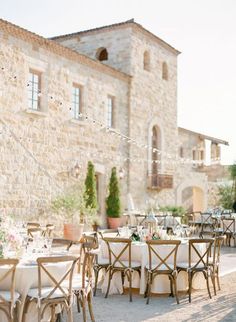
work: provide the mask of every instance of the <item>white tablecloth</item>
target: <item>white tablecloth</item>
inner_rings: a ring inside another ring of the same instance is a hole
[[[37,264],[32,264],[26,265],[20,262],[16,268],[15,283],[15,290],[20,293],[21,297],[21,301],[18,312],[19,322],[22,319],[23,309],[26,297],[28,292],[30,288],[37,288],[38,284],[38,271]],[[68,267],[68,264],[62,263],[57,263],[53,264],[48,264],[47,268],[50,272],[54,276],[58,279],[64,275]],[[28,313],[26,317],[26,322],[37,322],[37,310],[36,306],[33,302],[29,307]],[[3,281],[0,286],[1,290],[8,290],[10,286],[10,278]],[[45,276],[43,276],[42,281],[42,286],[51,286],[49,279]],[[4,313],[0,310],[0,321],[3,322],[8,321],[5,318]],[[9,269],[6,267],[0,267],[0,277],[3,276],[4,272]],[[48,321],[47,319],[44,320]]]
[[[132,261],[138,261],[141,266],[141,278],[139,278],[139,274],[136,272],[134,272],[133,277],[133,288],[140,288],[140,294],[144,294],[146,286],[146,276],[145,267],[148,263],[148,248],[146,243],[136,242],[132,242]],[[170,293],[170,283],[168,277],[162,275],[155,278],[152,288],[152,293]],[[121,293],[123,292],[121,280],[121,276],[119,273],[115,273],[112,280],[110,288],[110,294]],[[187,241],[181,243],[178,249],[177,258],[177,263],[188,262],[188,245]],[[187,290],[188,286],[188,281],[186,272],[182,272],[178,275],[177,282],[178,291]],[[206,286],[204,277],[198,272],[193,279],[193,288],[198,289],[205,288]],[[108,251],[107,246],[103,240],[101,244],[99,256],[99,260],[102,258],[108,258]],[[105,293],[107,288],[107,276],[105,276],[101,282],[101,288],[103,293]],[[161,245],[161,251],[162,257],[169,253],[168,246]],[[114,243],[112,248],[115,249],[115,253],[118,253],[122,249],[122,245],[118,243],[119,244]],[[205,244],[199,244],[198,248],[201,253],[205,251]],[[123,260],[128,259],[128,253],[126,252],[121,257]]]

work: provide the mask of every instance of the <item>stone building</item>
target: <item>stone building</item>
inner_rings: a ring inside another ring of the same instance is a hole
[[[0,168],[0,208],[8,213],[25,214],[38,213],[47,207],[53,197],[62,192],[64,188],[84,179],[87,161],[91,160],[95,165],[100,212],[105,222],[105,200],[110,173],[113,166],[124,171],[124,178],[120,181],[123,207],[126,208],[126,196],[131,194],[136,207],[144,210],[147,200],[155,200],[161,205],[185,204],[189,207],[204,209],[207,205],[207,177],[205,173],[197,170],[195,159],[204,159],[205,153],[204,139],[210,139],[216,145],[228,143],[214,138],[207,137],[177,127],[177,57],[180,52],[132,20],[91,30],[47,39],[0,19],[0,147],[1,151]],[[220,158],[220,149],[212,148],[215,157]],[[193,153],[193,144],[197,144],[198,150]],[[77,175],[78,165],[81,166],[79,178]]]

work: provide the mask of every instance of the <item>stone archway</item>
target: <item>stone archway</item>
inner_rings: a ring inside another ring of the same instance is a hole
[[[206,210],[207,206],[207,184],[201,180],[197,179],[187,179],[178,186],[176,190],[176,204],[180,206],[184,205],[185,204],[187,209],[190,204],[192,201],[192,211],[202,211]]]

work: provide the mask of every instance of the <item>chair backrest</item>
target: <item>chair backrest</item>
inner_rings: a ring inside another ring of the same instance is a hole
[[[39,228],[40,227],[40,223],[34,222],[27,222],[26,226],[27,224],[27,228]]]
[[[90,244],[91,244],[91,248],[95,249],[98,248],[98,239],[97,232],[91,232],[93,233],[86,234],[84,233],[82,237],[82,242],[84,242]]]
[[[213,222],[212,219],[212,213],[201,213],[201,225],[210,224],[214,223]]]
[[[52,236],[54,229],[55,231],[55,226],[52,224],[47,224],[46,226],[46,230],[44,232],[44,236],[47,237],[51,237]]]
[[[0,259],[0,267],[5,266],[6,266],[6,269],[0,278],[0,284],[4,283],[6,281],[4,280],[10,279],[10,286],[8,289],[9,292],[10,290],[10,302],[14,304],[14,300],[15,282],[15,275],[16,267],[19,262],[19,260],[17,259]],[[2,295],[0,295],[0,303],[3,303],[9,302],[9,299],[4,298],[4,296]],[[0,310],[1,308],[1,304],[0,305]]]
[[[73,241],[68,239],[60,238],[53,238],[52,241],[52,247],[55,248],[63,248],[63,249],[68,251],[72,245],[73,243]]]
[[[35,228],[37,227],[33,228],[28,228],[27,231],[27,235],[32,238],[34,238],[36,236],[42,236],[42,229],[39,227]]]
[[[148,247],[149,259],[149,269],[152,270],[156,271],[156,272],[165,270],[166,271],[171,271],[176,269],[177,250],[181,242],[180,240],[151,240],[146,242]]]
[[[224,234],[229,233],[235,233],[236,231],[235,218],[228,218],[224,217],[223,219],[222,217],[223,231]]]
[[[131,239],[125,238],[112,238],[106,237],[108,238],[103,238],[103,239],[106,244],[108,248],[109,265],[113,266],[114,267],[121,267],[125,268],[127,267],[131,267],[131,243],[132,243]]]
[[[118,229],[106,229],[98,231],[98,233],[101,237],[102,238],[106,236],[107,235],[112,234],[116,234],[117,237],[119,234]]]
[[[219,264],[220,260],[220,257],[221,247],[225,239],[225,236],[219,236],[215,237],[215,239],[213,249],[213,263],[215,264]]]
[[[41,298],[43,285],[42,286],[43,275],[48,279],[50,284],[51,284],[52,288],[48,295],[43,299],[46,301],[55,298],[55,293],[59,291],[61,295],[60,297],[64,297],[71,302],[72,300],[72,280],[74,272],[75,266],[78,260],[78,257],[72,256],[59,256],[57,257],[40,257],[37,259],[38,267],[38,295],[39,299]],[[49,264],[65,264],[65,272],[62,276],[58,276],[58,274],[53,274],[51,268],[53,266]],[[69,283],[67,288],[62,287],[62,283],[66,281],[70,282]]]
[[[94,255],[90,253],[90,251],[86,249],[86,246],[84,247],[85,251],[84,257],[82,265],[82,288],[86,288],[85,287],[88,283],[91,287],[92,286],[93,272],[93,261]]]
[[[168,216],[164,215],[157,215],[159,214],[155,215],[155,217],[157,220],[157,222],[159,226],[163,226],[166,227],[166,217]]]
[[[189,242],[189,267],[198,268],[206,268],[208,265],[209,261],[209,257],[211,253],[211,249],[214,242],[214,238],[209,238],[207,239],[190,239]]]

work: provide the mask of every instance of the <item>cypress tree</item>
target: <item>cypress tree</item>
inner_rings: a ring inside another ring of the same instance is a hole
[[[107,216],[110,217],[116,218],[120,217],[121,212],[120,197],[119,185],[116,172],[116,168],[114,166],[112,169],[109,185],[109,194],[106,200],[107,210],[106,208],[107,214]]]
[[[88,163],[87,169],[87,173],[85,181],[85,191],[84,195],[85,203],[86,208],[95,209],[97,209],[97,200],[96,181],[94,167],[93,163],[90,160]]]

